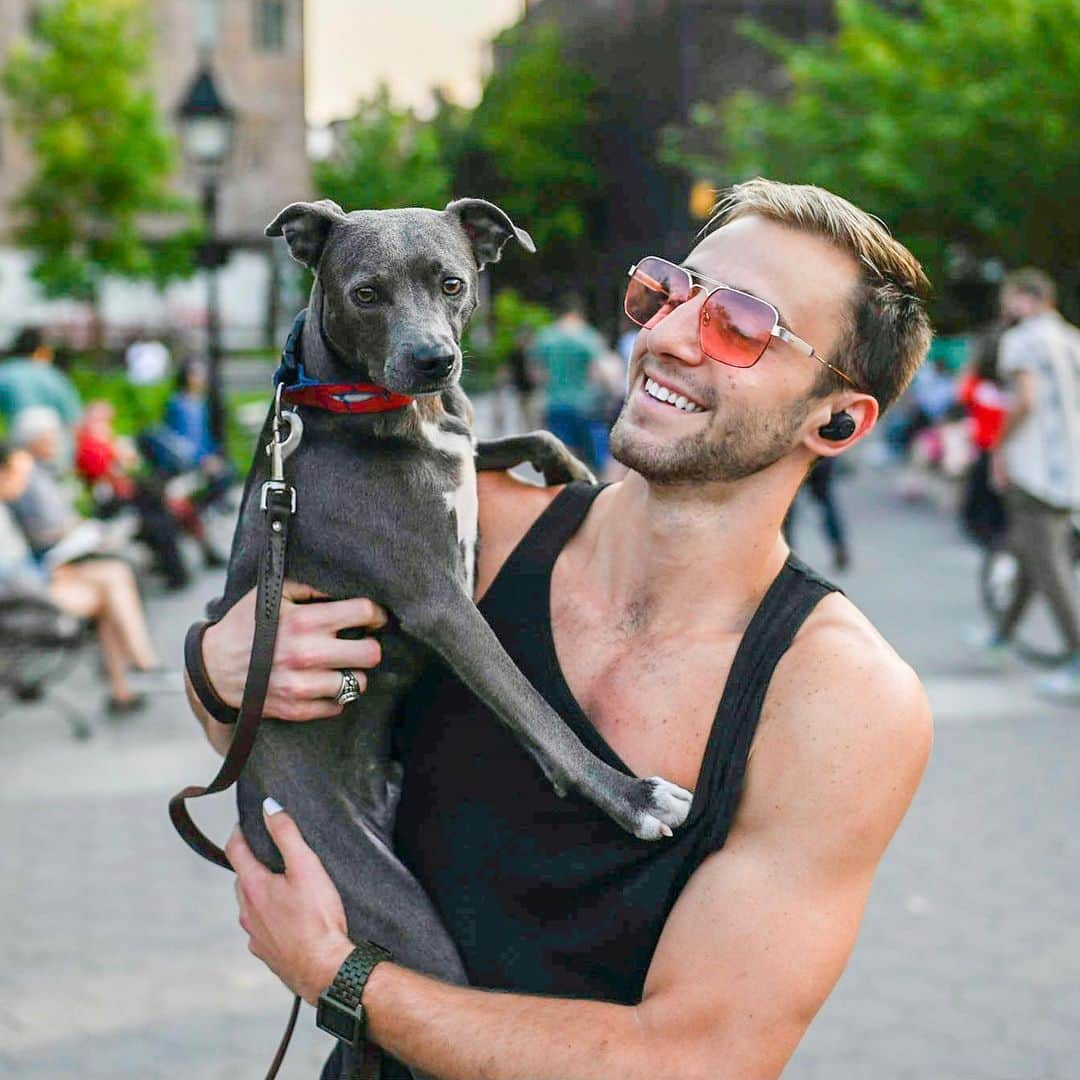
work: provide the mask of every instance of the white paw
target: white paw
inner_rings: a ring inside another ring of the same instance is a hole
[[[689,813],[694,794],[660,777],[651,777],[646,781],[652,786],[652,795],[650,804],[642,813],[637,826],[634,831],[639,838],[651,840],[672,835],[674,829],[683,824]]]

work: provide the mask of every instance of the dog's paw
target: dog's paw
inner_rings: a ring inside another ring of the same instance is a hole
[[[546,486],[555,486],[578,481],[594,485],[598,482],[594,474],[578,459],[567,452],[562,456],[544,464],[541,470],[545,481]]]
[[[672,835],[673,830],[683,824],[690,811],[693,793],[660,777],[650,777],[639,782],[645,797],[645,805],[640,809],[632,830],[640,839],[653,840]]]

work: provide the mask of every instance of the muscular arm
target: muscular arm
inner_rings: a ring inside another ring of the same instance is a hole
[[[914,794],[930,748],[930,725],[926,699],[916,678],[871,631],[826,613],[805,628],[777,670],[767,700],[737,821],[725,847],[707,859],[691,879],[668,919],[647,976],[643,999],[637,1006],[538,998],[445,986],[392,964],[378,966],[363,997],[372,1037],[394,1055],[425,1072],[451,1080],[604,1080],[665,1075],[742,1080],[777,1077],[843,968],[853,945],[875,866]],[[274,950],[281,931],[253,935],[252,949],[309,1001],[329,982],[349,947],[342,931],[329,948],[318,918],[311,935],[292,923],[288,956]],[[318,883],[298,874],[293,888],[313,891],[301,905],[264,895],[256,872],[255,891],[241,903],[244,926],[274,919],[274,909],[317,910]],[[293,826],[282,816],[272,829],[289,862],[289,854],[276,833]],[[297,859],[311,865],[298,837]],[[823,601],[840,612],[846,600]],[[288,880],[265,886],[288,890]]]

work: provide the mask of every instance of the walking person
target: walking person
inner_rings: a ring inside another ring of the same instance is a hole
[[[590,422],[596,393],[589,379],[593,363],[606,349],[602,335],[586,322],[583,300],[575,293],[566,293],[559,299],[557,321],[537,332],[529,354],[542,370],[547,403],[546,427],[580,457],[592,465],[596,464]]]
[[[822,525],[832,551],[834,569],[842,572],[850,567],[850,551],[847,538],[847,530],[836,501],[833,488],[837,463],[835,458],[823,458],[812,467],[788,513],[785,523],[784,531],[787,541],[794,546],[794,525],[797,515],[797,507],[805,492],[819,505]]]
[[[957,388],[957,399],[967,412],[972,443],[977,455],[966,476],[961,513],[961,520],[968,535],[984,550],[996,550],[1004,541],[1006,522],[1004,502],[993,481],[993,455],[1000,441],[1008,411],[1008,401],[998,373],[998,355],[1005,326],[993,326],[975,339],[972,367],[961,378]]]
[[[1008,545],[1018,561],[1018,585],[1012,601],[992,633],[990,648],[1007,644],[1031,601],[1040,592],[1046,600],[1067,652],[1062,668],[1040,679],[1036,688],[1048,697],[1080,697],[1080,606],[1072,560],[1072,514],[1080,509],[1080,331],[1065,320],[1056,309],[1056,288],[1049,275],[1029,267],[1006,276],[1000,301],[1005,318],[1016,323],[1002,335],[999,360],[1000,373],[1011,391],[1012,403],[1004,423],[997,457],[1003,479],[1008,525]]]

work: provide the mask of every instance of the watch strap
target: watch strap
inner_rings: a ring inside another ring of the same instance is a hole
[[[372,942],[362,941],[353,950],[342,964],[330,985],[325,992],[327,996],[355,1011],[360,1005],[364,988],[375,966],[382,961],[392,959],[391,952]]]
[[[218,696],[211,683],[207,674],[203,657],[203,640],[205,633],[213,623],[205,620],[191,624],[185,637],[184,654],[185,667],[193,690],[201,705],[218,724],[235,725],[240,711],[229,706]]]

